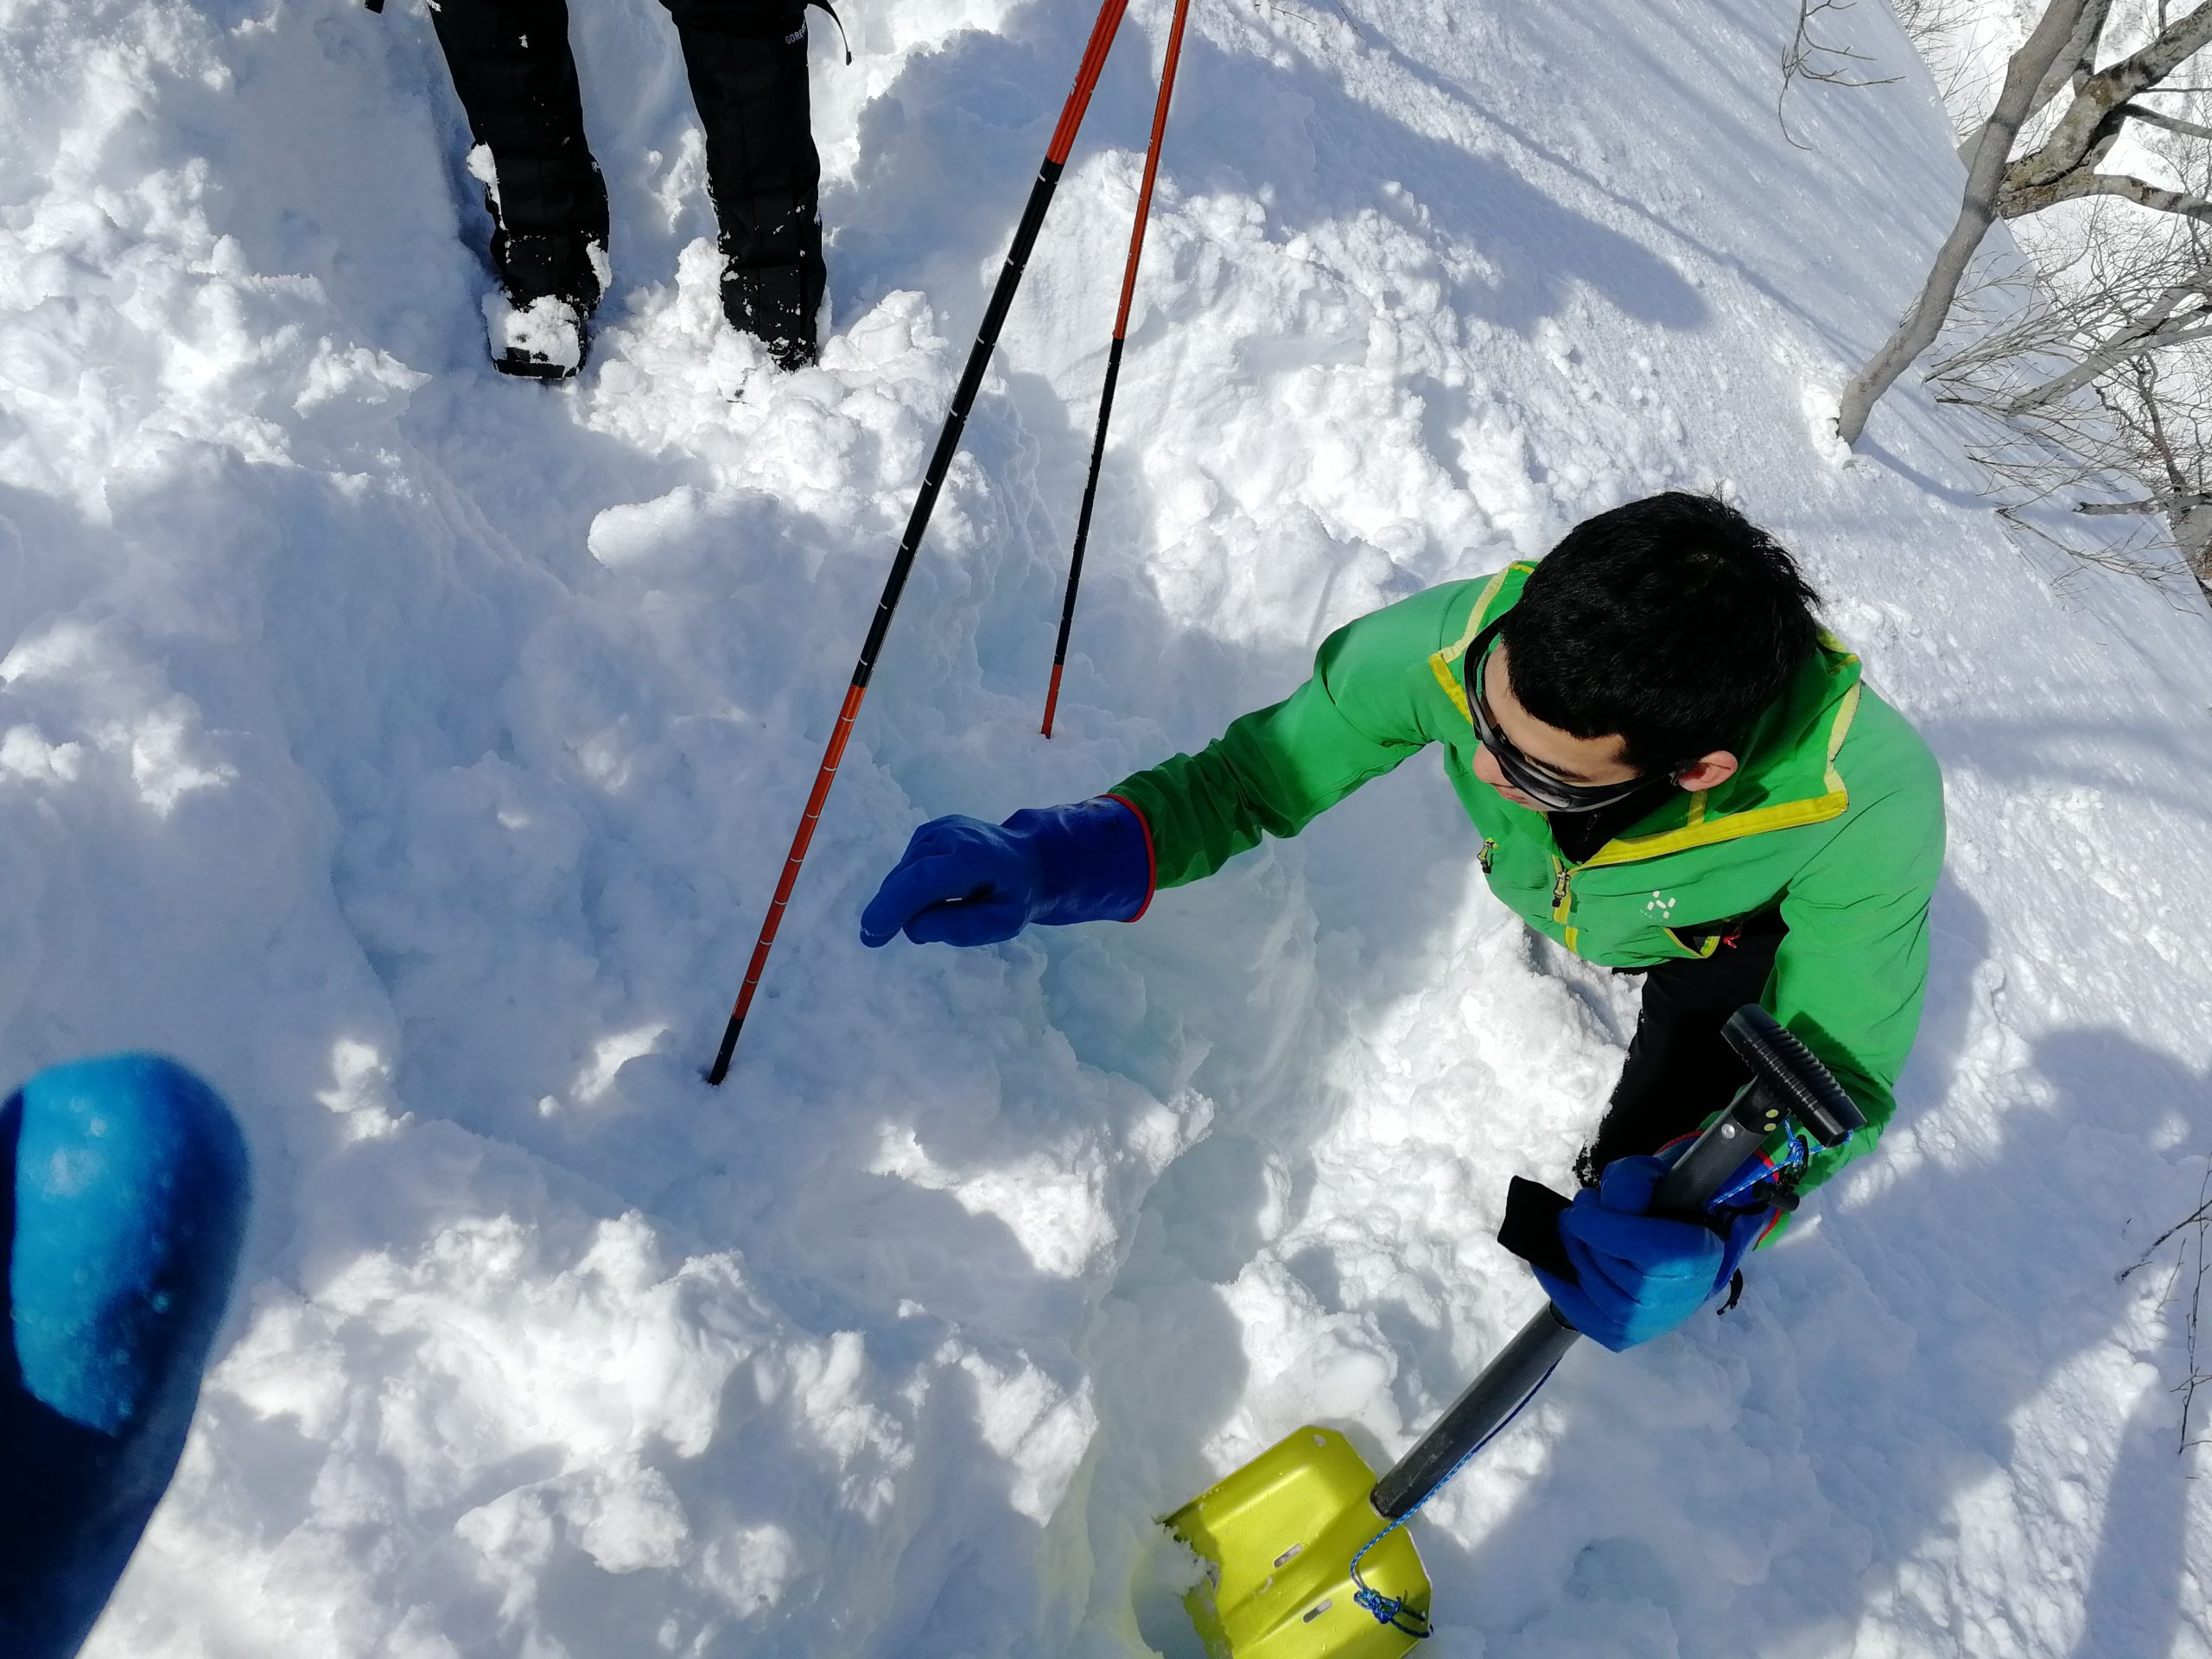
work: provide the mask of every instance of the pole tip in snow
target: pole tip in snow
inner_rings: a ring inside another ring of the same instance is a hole
[[[702,1076],[708,1085],[719,1087],[727,1077],[742,1024],[743,1016],[740,1014],[733,1017],[727,1027],[715,1058],[709,1066],[702,1070]]]

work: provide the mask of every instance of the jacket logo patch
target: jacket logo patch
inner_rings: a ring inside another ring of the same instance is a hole
[[[1644,907],[1647,912],[1656,915],[1662,925],[1666,923],[1676,904],[1677,900],[1674,898],[1665,896],[1662,892],[1655,890]]]

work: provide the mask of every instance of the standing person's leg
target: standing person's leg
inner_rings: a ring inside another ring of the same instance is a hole
[[[1595,1137],[1577,1158],[1576,1173],[1586,1185],[1594,1185],[1606,1165],[1623,1156],[1650,1154],[1675,1137],[1696,1129],[1711,1112],[1725,1107],[1751,1074],[1721,1033],[1727,1019],[1745,1004],[1760,1001],[1784,930],[1777,914],[1754,918],[1732,943],[1723,943],[1711,957],[1667,963],[1647,971],[1639,1019],[1622,1072]]]
[[[575,66],[569,43],[566,0],[440,0],[431,16],[474,140],[491,153],[496,185],[487,194],[495,224],[491,255],[510,305],[519,313],[550,300],[575,311],[575,360],[533,359],[530,341],[502,339],[494,319],[493,359],[506,372],[549,377],[574,371],[581,363],[582,327],[602,295],[609,217],[605,184],[587,144]]]
[[[11,1659],[68,1659],[99,1616],[177,1465],[240,1251],[248,1202],[247,1154],[237,1125],[220,1100],[191,1072],[154,1056],[127,1054],[48,1068],[0,1104],[0,1266],[6,1269],[0,1319],[0,1652]]]
[[[723,308],[734,327],[763,340],[780,365],[792,369],[816,358],[816,321],[825,285],[819,209],[820,162],[811,135],[805,6],[790,0],[664,0],[674,18],[705,137],[709,188],[721,228]]]

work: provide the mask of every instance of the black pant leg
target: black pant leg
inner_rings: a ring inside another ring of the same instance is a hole
[[[441,0],[432,10],[433,22],[475,142],[491,149],[498,178],[499,227],[507,236],[583,236],[604,245],[608,235],[608,209],[604,183],[587,145],[575,65],[569,46],[566,0]]]
[[[1771,931],[1743,934],[1733,944],[1724,944],[1709,957],[1666,963],[1647,971],[1638,1023],[1623,1071],[1594,1140],[1577,1159],[1577,1172],[1586,1185],[1593,1185],[1605,1166],[1619,1157],[1650,1154],[1669,1141],[1696,1128],[1710,1113],[1726,1105],[1751,1074],[1721,1033],[1726,1020],[1743,1005],[1761,1000],[1783,933],[1777,926]]]
[[[811,134],[805,7],[788,0],[664,0],[674,19],[705,138],[709,181],[726,257],[725,303],[735,325],[769,340],[803,340],[804,355],[811,356],[813,320],[825,285],[819,208],[820,162]]]

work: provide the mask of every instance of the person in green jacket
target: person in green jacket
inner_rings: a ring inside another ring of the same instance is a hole
[[[1868,1148],[1894,1111],[1893,1087],[1916,1032],[1926,980],[1929,907],[1944,849],[1942,784],[1933,757],[1908,723],[1864,683],[1858,658],[1815,621],[1815,598],[1782,547],[1719,499],[1673,492],[1616,507],[1576,525],[1543,560],[1433,588],[1346,625],[1323,641],[1312,678],[1282,701],[1242,716],[1200,753],[1172,756],[1088,802],[1016,813],[1000,826],[951,817],[924,824],[862,915],[862,942],[996,944],[1031,924],[1138,918],[1156,891],[1201,879],[1266,836],[1293,836],[1323,810],[1433,743],[1479,841],[1471,849],[1492,892],[1530,926],[1586,960],[1643,976],[1640,1018],[1619,1082],[1577,1167],[1586,1188],[1559,1218],[1561,1270],[1538,1274],[1577,1326],[1618,1348],[1671,1327],[1728,1281],[1744,1249],[1781,1213],[1764,1204],[1720,1230],[1647,1215],[1662,1149],[1726,1104],[1749,1074],[1720,1033],[1736,1007],[1758,1001],[1823,1060],[1868,1118],[1867,1131],[1792,1166],[1777,1145],[1762,1198],[1789,1204]]]

